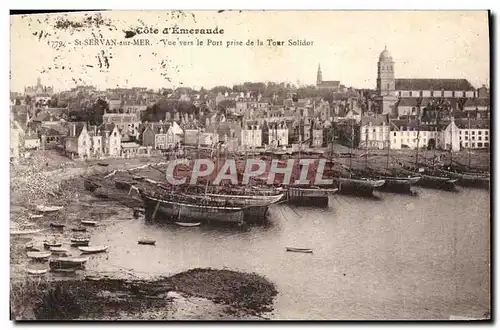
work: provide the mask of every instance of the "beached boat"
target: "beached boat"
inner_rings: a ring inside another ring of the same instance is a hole
[[[81,246],[77,248],[83,253],[89,253],[87,254],[94,253],[99,253],[107,251],[109,247],[107,246],[89,246],[87,247]]]
[[[175,222],[176,225],[183,227],[193,227],[200,226],[201,224],[201,222]]]
[[[37,211],[42,212],[55,212],[60,210],[64,207],[62,206],[51,206],[37,205],[36,208]]]
[[[35,229],[31,230],[12,230],[10,231],[10,235],[27,235],[39,233],[42,230],[38,229]]]
[[[72,274],[70,273],[75,273],[78,269],[77,267],[65,268],[57,268],[53,267],[55,268],[51,268],[51,272],[58,273],[67,273]]]
[[[52,247],[61,247],[62,245],[62,243],[54,241],[44,241],[43,243],[45,248],[50,249]]]
[[[440,175],[453,179],[457,179],[457,184],[461,186],[472,187],[479,187],[490,188],[490,175],[481,174],[463,173],[445,170],[446,169],[435,168],[434,170]]]
[[[65,224],[55,223],[50,223],[50,227],[61,229],[65,227]]]
[[[84,220],[82,220],[81,223],[82,225],[89,226],[94,226],[98,223],[96,221]]]
[[[155,245],[156,241],[157,240],[145,239],[140,239],[139,241],[138,239],[138,244],[143,245]]]
[[[84,179],[84,188],[88,191],[93,192],[101,186],[95,182],[94,181],[90,179],[86,179],[85,181]]]
[[[97,165],[104,167],[110,166],[109,165],[109,164],[105,162],[98,162]]]
[[[57,247],[50,247],[50,252],[55,253],[67,253],[68,251],[68,249],[67,248]]]
[[[25,244],[25,249],[30,250],[34,247],[34,242],[29,242]]]
[[[409,175],[420,176],[420,180],[415,184],[422,187],[438,189],[443,190],[454,190],[456,186],[457,179],[452,179],[448,177],[444,176],[439,176],[426,174],[426,168],[419,168],[418,172],[405,168],[398,169],[403,173]]]
[[[39,275],[46,274],[48,270],[49,269],[27,269],[27,273],[31,275]]]
[[[29,251],[31,252],[27,252],[27,257],[36,260],[43,260],[47,259],[51,256],[51,252],[39,252]]]
[[[78,232],[86,232],[87,230],[87,228],[83,227],[76,227],[71,229],[73,230],[71,231]]]
[[[153,197],[149,194],[141,190],[140,192],[144,202],[145,214],[147,220],[154,220],[162,217],[171,220],[184,219],[188,219],[202,222],[207,221],[240,223],[244,221],[244,208],[236,206],[224,206],[219,203],[214,202],[208,199],[202,200],[193,199],[189,202],[184,199],[175,200],[171,199]]]
[[[29,214],[29,218],[32,219],[44,218],[43,217],[44,215],[42,214]]]
[[[80,257],[57,257],[59,258],[54,258],[49,261],[49,265],[51,269],[58,269],[77,268],[81,268],[88,260],[88,258]]]
[[[74,243],[86,243],[84,242],[88,243],[90,240],[90,238],[88,237],[73,237],[72,239],[71,237],[71,242]]]
[[[347,177],[338,177],[333,179],[334,185],[339,187],[339,194],[351,195],[362,196],[373,196],[374,189],[382,187],[385,183],[385,180],[381,179],[374,180],[369,178]]]
[[[304,248],[299,248],[287,247],[286,250],[288,252],[306,253],[313,253],[312,249]]]

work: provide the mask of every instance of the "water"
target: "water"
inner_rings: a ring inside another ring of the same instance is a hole
[[[90,270],[119,273],[126,271],[141,277],[162,274],[172,274],[196,267],[226,268],[262,274],[275,283],[279,292],[275,302],[272,318],[283,319],[448,319],[450,315],[479,317],[489,310],[490,272],[489,264],[490,228],[489,195],[487,191],[469,189],[454,193],[423,189],[418,189],[419,195],[415,197],[392,194],[380,194],[382,200],[371,200],[340,196],[331,197],[329,209],[299,208],[274,205],[270,211],[271,225],[264,227],[253,227],[247,230],[224,228],[184,228],[172,226],[146,225],[143,219],[132,219],[129,209],[113,218],[117,221],[92,237],[93,244],[110,244],[109,252],[89,261]],[[290,253],[285,251],[286,246],[310,248],[314,250],[313,254]],[[144,237],[156,239],[156,246],[137,245],[137,239]]]

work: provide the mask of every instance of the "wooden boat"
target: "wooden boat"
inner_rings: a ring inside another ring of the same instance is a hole
[[[38,229],[35,229],[31,230],[12,230],[10,231],[10,235],[27,235],[39,233],[42,230]]]
[[[438,189],[445,190],[451,190],[455,189],[456,185],[457,179],[452,179],[448,177],[444,176],[438,176],[425,174],[425,168],[419,168],[418,172],[413,171],[405,168],[401,168],[400,171],[408,175],[420,175],[420,180],[415,184],[422,187]]]
[[[175,222],[176,225],[183,227],[193,227],[200,226],[201,222]]]
[[[238,206],[225,206],[221,203],[214,202],[209,199],[200,199],[192,198],[189,202],[187,198],[180,198],[175,200],[166,196],[167,198],[154,197],[150,194],[140,190],[141,196],[144,202],[146,220],[155,220],[160,216],[169,219],[188,219],[201,222],[206,221],[222,222],[241,223],[244,221],[244,207]]]
[[[47,273],[48,269],[27,269],[27,273],[31,275],[41,275]]]
[[[60,247],[50,247],[50,252],[55,253],[67,253],[68,251],[68,249]]]
[[[43,241],[45,242],[43,243],[46,248],[49,249],[52,247],[61,247],[62,245],[62,243],[57,242],[53,241],[51,242],[47,241]]]
[[[88,258],[76,257],[59,257],[50,260],[49,265],[51,269],[76,268],[81,268],[88,260]]]
[[[74,273],[79,269],[75,267],[70,267],[72,268],[51,268],[51,272],[60,273]]]
[[[25,244],[25,249],[30,250],[34,247],[34,242],[29,242]]]
[[[73,237],[72,239],[71,237],[71,242],[74,243],[88,243],[90,240],[90,238],[86,237]]]
[[[482,174],[475,174],[461,173],[452,171],[448,171],[443,169],[435,168],[434,170],[439,174],[443,176],[448,177],[452,179],[456,179],[458,185],[470,187],[479,187],[490,188],[490,177]]]
[[[248,195],[216,194],[208,193],[203,195],[199,194],[182,194],[182,196],[193,198],[208,198],[215,202],[222,203],[229,201],[232,205],[237,206],[264,206],[273,204],[283,199],[284,193],[269,196],[263,195]]]
[[[65,227],[65,224],[54,223],[50,223],[50,227],[61,229]]]
[[[109,164],[105,162],[98,162],[97,165],[105,167],[109,166]]]
[[[287,247],[286,250],[288,252],[306,253],[313,253],[312,249],[304,248],[299,248]]]
[[[155,245],[156,241],[157,240],[144,239],[140,239],[139,241],[138,239],[138,244],[145,245]]]
[[[73,230],[71,231],[78,232],[85,232],[88,230],[84,227],[76,227],[71,229]]]
[[[382,187],[385,183],[385,180],[381,179],[373,180],[368,178],[356,177],[339,177],[333,179],[334,185],[339,186],[339,194],[349,195],[364,196],[373,196],[374,189]]]
[[[32,219],[44,218],[43,217],[44,215],[42,214],[29,214],[29,218]]]
[[[84,220],[82,220],[81,223],[82,225],[89,226],[94,226],[98,223],[96,221]]]
[[[51,256],[51,252],[35,252],[29,251],[31,252],[27,252],[27,257],[33,259],[38,260],[42,260],[47,259]]]
[[[82,246],[77,248],[83,253],[99,253],[107,251],[109,247],[107,246],[98,246],[84,247]]]
[[[64,207],[62,206],[51,206],[37,205],[36,208],[37,211],[42,212],[56,212],[62,209]]]
[[[118,189],[130,189],[132,185],[134,184],[129,182],[117,180],[115,182],[115,187]]]

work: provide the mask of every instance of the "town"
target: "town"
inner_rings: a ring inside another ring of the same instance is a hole
[[[196,90],[186,87],[156,90],[139,87],[107,89],[102,92],[91,86],[78,86],[68,91],[55,92],[51,86],[44,86],[39,77],[36,86],[27,86],[23,93],[11,93],[11,135],[10,160],[15,163],[33,151],[54,149],[72,159],[133,158],[161,155],[184,146],[210,146],[220,142],[225,152],[242,152],[250,150],[302,150],[306,148],[326,151],[333,141],[345,146],[362,149],[415,149],[419,148],[456,151],[475,149],[489,150],[490,144],[490,90],[484,85],[476,88],[465,79],[396,79],[395,63],[386,48],[379,56],[377,68],[377,87],[371,90],[343,86],[340,81],[324,81],[321,66],[317,67],[317,81],[315,86],[297,86],[287,83],[246,83],[230,87],[220,86],[207,90]]]

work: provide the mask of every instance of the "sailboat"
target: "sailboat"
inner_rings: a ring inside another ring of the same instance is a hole
[[[489,189],[490,185],[490,177],[488,172],[488,174],[477,172],[472,172],[470,169],[470,144],[467,148],[468,154],[468,171],[461,171],[455,168],[454,168],[452,148],[450,146],[450,164],[447,166],[443,166],[435,169],[437,172],[442,175],[453,179],[457,179],[457,184],[461,186],[472,187],[480,187]],[[468,127],[470,133],[470,118],[468,118]],[[453,138],[452,131],[450,129],[451,138]]]
[[[386,182],[381,186],[376,188],[376,189],[390,192],[412,194],[411,186],[420,180],[420,176],[414,175],[405,175],[392,170],[390,166],[390,137],[390,128],[391,122],[389,117],[387,117],[388,124],[387,131],[387,138],[386,142],[387,148],[387,156],[386,167],[382,169],[373,168],[368,166],[368,133],[366,130],[365,144],[366,148],[365,153],[365,168],[359,171],[364,174],[361,174],[376,180],[383,180]]]
[[[408,175],[420,176],[420,180],[415,184],[423,187],[438,189],[443,190],[454,190],[456,186],[457,179],[454,179],[441,175],[432,169],[424,165],[419,163],[419,154],[420,128],[420,110],[417,116],[417,142],[415,160],[415,165],[406,165],[400,162],[399,165],[402,167],[398,170],[402,173]]]
[[[348,177],[342,176],[334,177],[334,181],[339,188],[339,194],[362,196],[371,197],[375,189],[382,187],[385,183],[385,179],[373,179],[360,174],[360,172],[356,173],[357,171],[352,169],[352,158],[354,147],[354,128],[351,123],[351,146],[349,156],[349,166],[347,169],[348,173]]]

